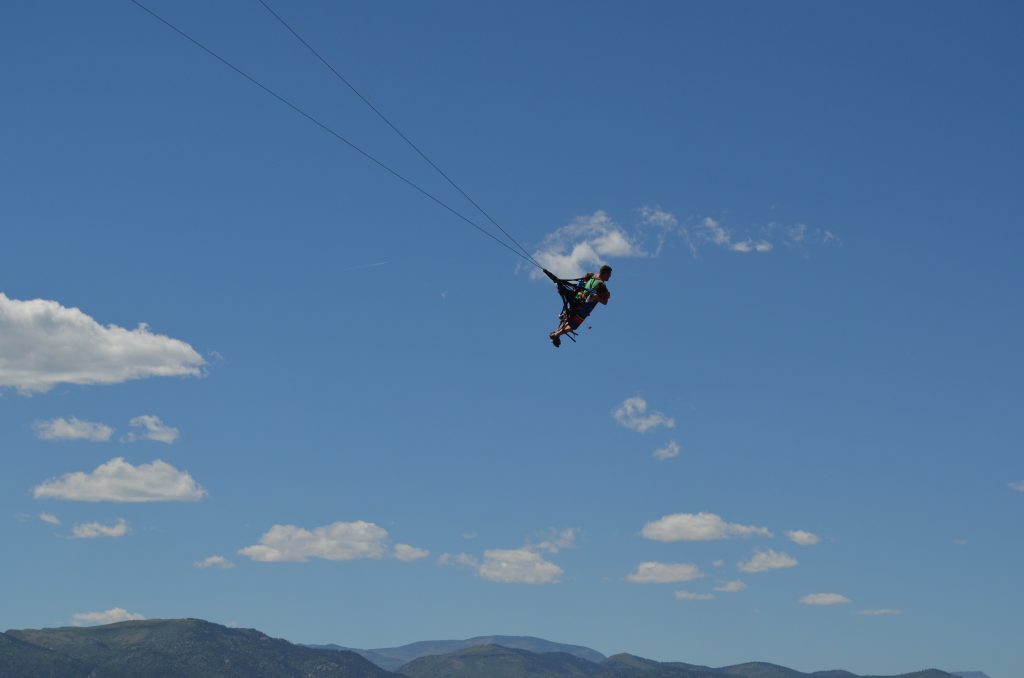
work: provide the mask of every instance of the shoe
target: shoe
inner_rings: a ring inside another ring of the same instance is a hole
[[[549,337],[552,343],[556,348],[560,347],[561,341],[559,336],[554,333],[550,333]]]

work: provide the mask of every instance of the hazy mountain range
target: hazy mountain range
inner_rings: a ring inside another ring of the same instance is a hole
[[[0,678],[394,678],[865,678],[846,671],[824,671],[808,674],[766,663],[750,663],[717,668],[674,662],[658,662],[623,653],[609,657],[586,647],[559,644],[537,638],[512,636],[485,636],[464,640],[428,641],[392,648],[354,650],[337,646],[306,647],[270,637],[255,630],[230,628],[196,619],[133,621],[94,627],[74,627],[34,630],[12,630],[0,635]],[[953,678],[954,674],[930,668],[897,678]],[[962,678],[988,678],[977,672],[960,672]]]

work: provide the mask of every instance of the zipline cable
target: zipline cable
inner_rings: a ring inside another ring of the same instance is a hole
[[[409,138],[400,130],[370,101],[308,42],[279,14],[264,0],[258,0],[261,5],[326,67],[378,116],[385,123],[415,151],[425,161],[513,243],[517,246],[530,261],[541,268],[527,250],[445,172],[436,164]]]
[[[137,0],[129,1],[237,73],[313,123],[369,160],[467,223],[517,256],[542,269],[542,267],[529,257],[518,251],[477,223],[373,156],[286,98],[262,83],[196,39]]]

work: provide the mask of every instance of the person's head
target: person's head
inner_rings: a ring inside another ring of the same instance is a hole
[[[607,281],[611,278],[612,269],[608,264],[601,266],[598,276],[602,281]]]

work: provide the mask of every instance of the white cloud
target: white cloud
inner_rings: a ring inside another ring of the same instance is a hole
[[[750,573],[756,573],[770,570],[790,568],[798,565],[798,562],[787,554],[768,549],[767,551],[757,551],[753,557],[747,562],[740,563],[738,567],[742,571]]]
[[[675,440],[671,440],[667,445],[654,451],[653,456],[655,459],[664,460],[679,456],[681,450],[679,445]]]
[[[574,528],[568,528],[559,532],[555,531],[549,538],[534,545],[528,545],[527,548],[537,551],[543,551],[551,553],[556,553],[564,549],[572,547],[578,534],[578,530]]]
[[[714,594],[706,593],[697,593],[681,590],[675,591],[675,597],[680,600],[711,600],[715,598]]]
[[[130,432],[122,439],[126,442],[133,442],[141,440],[149,440],[171,444],[180,436],[178,429],[166,425],[155,415],[140,415],[130,420],[129,425],[136,428],[146,429],[141,433]]]
[[[791,541],[799,545],[808,546],[820,543],[820,537],[810,532],[801,530],[792,530],[785,532],[786,537]]]
[[[762,239],[755,240],[749,237],[735,242],[731,231],[713,218],[707,216],[695,229],[695,237],[698,242],[706,244],[711,244],[733,252],[742,253],[748,253],[752,252],[763,253],[769,252],[774,248],[771,243]]]
[[[634,572],[627,576],[628,581],[641,584],[658,584],[690,581],[704,576],[698,567],[692,564],[677,563],[642,562]]]
[[[235,567],[235,564],[224,557],[219,555],[215,555],[206,558],[201,561],[194,562],[195,567],[202,569],[206,569],[214,567],[222,569],[229,569]]]
[[[396,558],[404,562],[411,562],[429,556],[429,551],[406,544],[395,544],[393,551]]]
[[[481,578],[501,583],[544,584],[558,583],[564,571],[558,565],[545,560],[536,552],[527,548],[502,550],[498,549],[484,551],[484,560],[477,568],[477,573]]]
[[[678,226],[678,221],[674,215],[659,208],[642,207],[639,211],[641,215],[642,223],[646,225],[651,225],[669,228]]]
[[[748,587],[742,580],[733,580],[715,587],[714,590],[719,592],[736,593],[744,590]]]
[[[131,613],[122,608],[113,608],[108,610],[99,612],[93,612],[77,613],[72,616],[72,623],[76,626],[84,626],[109,624],[126,621],[146,620],[144,616],[139,614]]]
[[[799,602],[806,605],[820,605],[825,606],[847,604],[851,602],[849,598],[840,594],[834,593],[818,593],[814,594],[808,594],[801,598]]]
[[[664,426],[668,428],[674,428],[675,420],[660,412],[654,412],[647,414],[647,403],[642,397],[632,397],[627,399],[617,408],[612,413],[614,418],[621,425],[632,430],[642,433],[660,426]]]
[[[240,549],[239,553],[260,562],[304,562],[311,558],[340,561],[368,558],[381,558],[385,553],[388,532],[374,523],[363,521],[337,522],[311,531],[292,525],[273,525],[261,538],[259,544]]]
[[[713,567],[718,568],[724,567],[725,563],[725,561],[720,559],[713,562]]]
[[[901,610],[897,609],[866,609],[860,611],[860,615],[871,616],[895,616],[901,614]]]
[[[649,539],[666,542],[683,541],[700,541],[725,539],[736,537],[762,536],[767,537],[774,536],[767,528],[728,523],[715,514],[701,512],[697,514],[687,514],[683,513],[667,515],[658,520],[646,524],[642,531],[643,536]]]
[[[53,525],[60,525],[61,523],[60,519],[54,515],[44,512],[39,514],[39,519],[44,522]]]
[[[36,499],[55,499],[97,502],[101,501],[120,502],[199,501],[207,494],[187,472],[179,471],[161,460],[135,466],[119,457],[97,467],[92,473],[76,472],[68,473],[58,479],[51,479],[35,487],[33,493]]]
[[[1024,492],[1024,481],[1019,482],[1011,482],[1009,485],[1012,490],[1019,492]]]
[[[4,339],[0,346],[0,386],[13,387],[26,394],[46,392],[58,384],[110,384],[157,376],[200,376],[206,361],[189,345],[182,341],[150,332],[144,323],[131,331],[114,325],[103,326],[77,308],[67,308],[54,301],[38,299],[24,301],[12,299],[0,292],[0,334]]]
[[[571,223],[556,230],[545,237],[537,251],[533,253],[534,259],[544,267],[559,276],[568,278],[581,276],[586,270],[595,270],[610,257],[640,257],[646,254],[637,241],[603,211],[598,211],[588,216],[579,216]],[[533,271],[534,278],[543,275],[538,271]]]
[[[104,442],[109,440],[114,429],[104,424],[85,421],[72,417],[71,419],[57,418],[50,420],[34,422],[33,427],[38,438],[49,441],[86,440],[94,442]]]
[[[118,519],[114,525],[106,525],[96,522],[74,525],[72,532],[75,538],[94,538],[103,537],[116,538],[124,536],[128,533],[128,525],[124,519]]]

